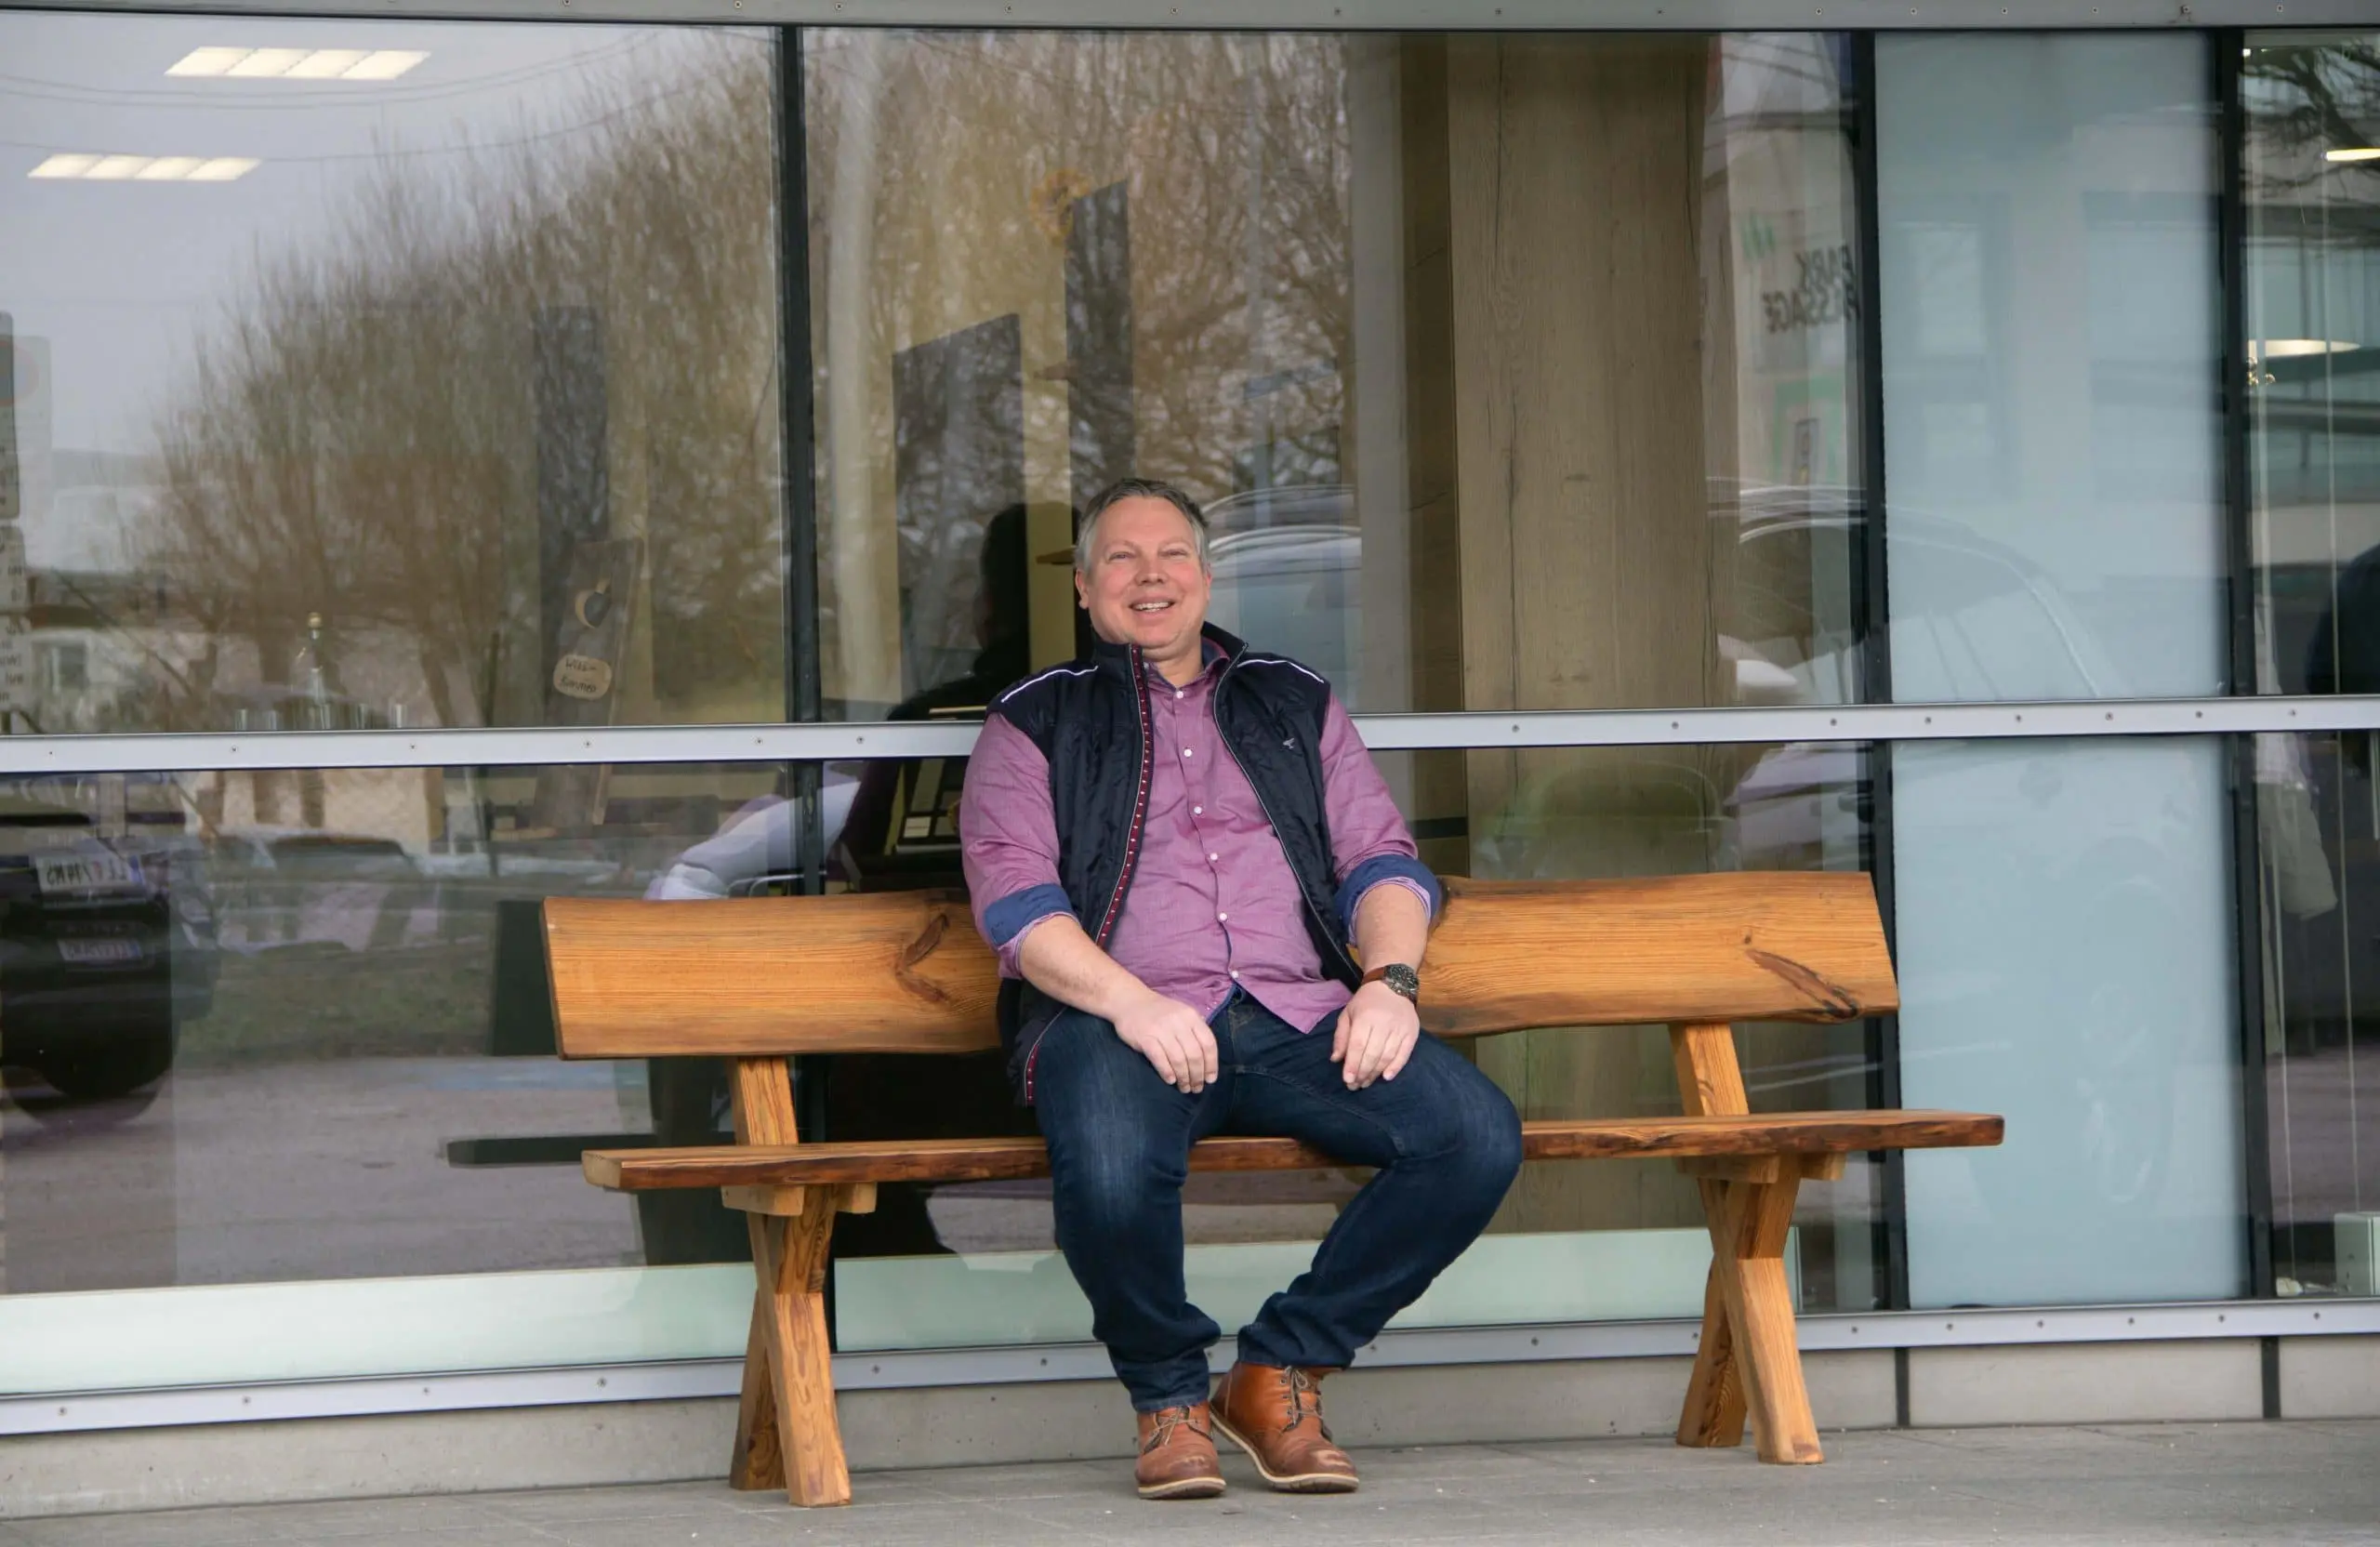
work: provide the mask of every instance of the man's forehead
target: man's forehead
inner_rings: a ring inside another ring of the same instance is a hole
[[[1136,540],[1162,542],[1177,536],[1195,541],[1196,533],[1190,518],[1170,501],[1151,496],[1135,496],[1121,500],[1103,510],[1093,525],[1101,540],[1109,543]]]

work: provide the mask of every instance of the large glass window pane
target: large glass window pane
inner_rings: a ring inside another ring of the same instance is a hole
[[[2213,694],[2224,687],[2214,113],[2202,36],[1894,34],[1877,42],[1892,690],[1900,701]],[[2218,743],[1903,745],[1891,754],[1904,1101],[2005,1113],[2010,1142],[1992,1152],[1914,1154],[1907,1159],[1911,1292],[1920,1305],[2222,1296],[2245,1287],[2228,791]]]
[[[1448,869],[1501,879],[1622,877],[1739,869],[1861,869],[1870,855],[1869,747],[1815,745],[1431,753],[1500,789],[1492,814],[1472,837],[1431,840],[1469,853]],[[1487,1235],[1394,1325],[1403,1327],[1698,1316],[1701,1307],[1709,1240],[1696,1184],[1667,1163],[1547,1163],[1527,1167]],[[1020,1182],[882,1187],[874,1234],[837,1233],[838,1333],[845,1349],[1087,1339],[1091,1315],[1054,1248],[1047,1183]],[[1194,1175],[1183,1203],[1191,1297],[1228,1329],[1298,1273],[1366,1173]],[[1680,1111],[1672,1051],[1662,1026],[1540,1029],[1458,1043],[1533,1118],[1670,1115]],[[1808,1310],[1871,1309],[1883,1296],[1883,1170],[1854,1156],[1841,1181],[1805,1185],[1788,1250],[1800,1304]],[[890,1057],[825,1060],[834,1136],[994,1132],[1004,1113],[945,1058]],[[1753,1109],[1868,1107],[1874,1103],[1873,1026],[1766,1024],[1744,1027],[1739,1042]],[[939,877],[926,869],[942,840],[923,834],[905,845],[915,864],[888,883],[958,882],[955,853]],[[947,770],[914,763],[888,780],[903,789],[942,786]]]
[[[1846,47],[1831,34],[1462,36],[826,32],[805,36],[821,483],[822,668],[830,717],[955,713],[1078,646],[1066,556],[1077,508],[1125,472],[1178,481],[1214,521],[1217,623],[1315,667],[1359,710],[1588,707],[1855,700],[1859,319]],[[1458,793],[1425,798],[1430,821],[1465,821]]]
[[[1892,754],[1903,1103],[1994,1112],[2007,1117],[2007,1143],[1992,1150],[1911,1152],[1906,1162],[1911,1295],[1917,1306],[2218,1299],[2247,1289],[2228,823],[2222,746],[2212,740],[1902,745]]]
[[[1878,162],[1885,443],[1890,505],[1886,538],[1894,697],[1903,702],[2215,694],[2225,686],[2219,465],[2216,150],[2204,40],[2199,36],[1885,34],[1878,39]]]
[[[15,14],[0,15],[0,529],[27,570],[29,595],[0,595],[9,727],[54,732],[777,720],[785,705],[772,58],[768,34],[690,29]]]
[[[2255,765],[2262,860],[2258,889],[2264,964],[2262,1088],[2269,1139],[2273,1267],[2279,1294],[2380,1294],[2380,1091],[2371,1071],[2376,1059],[2374,994],[2380,991],[2380,958],[2369,922],[2379,906],[2380,796],[2375,796],[2373,755],[2380,734],[2366,732],[2320,735],[2266,734],[2256,738]]]
[[[2258,692],[2369,694],[2380,685],[2380,34],[2252,35],[2241,68],[2247,123],[2244,200]],[[2255,762],[2263,854],[2265,1077],[2271,1140],[2275,1277],[2280,1293],[2380,1293],[2380,1143],[2364,1143],[2362,1119],[2379,1117],[2356,1059],[2373,1060],[2380,1013],[2380,968],[2366,924],[2380,903],[2380,800],[2372,734],[2259,737]]]
[[[797,885],[799,801],[786,769],[752,764],[612,768],[313,770],[0,780],[0,1062],[7,1075],[0,1126],[0,1392],[717,1355],[740,1349],[749,1281],[744,1223],[709,1194],[614,1196],[583,1181],[578,1156],[590,1145],[714,1142],[725,1131],[726,1085],[716,1060],[562,1063],[556,1055],[538,906],[557,893],[703,900]],[[824,805],[839,822],[857,787],[829,771]],[[596,817],[575,829],[539,822],[566,805]],[[102,1335],[91,1305],[117,1305]]]

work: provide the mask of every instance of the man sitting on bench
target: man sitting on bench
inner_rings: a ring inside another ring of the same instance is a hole
[[[1473,1242],[1501,1201],[1522,1160],[1521,1127],[1511,1101],[1470,1063],[1420,1029],[1414,1002],[1437,888],[1343,709],[1317,674],[1204,626],[1212,584],[1205,519],[1186,494],[1160,483],[1127,478],[1085,509],[1075,556],[1077,592],[1100,641],[1090,658],[1029,678],[996,699],[971,761],[959,822],[977,923],[1002,966],[1001,1028],[1018,1096],[1034,1107],[1049,1148],[1057,1239],[1138,1413],[1138,1491],[1150,1499],[1207,1498],[1223,1492],[1211,1432],[1236,1442],[1276,1489],[1352,1491],[1357,1473],[1322,1421],[1317,1387]],[[1238,1333],[1237,1359],[1210,1400],[1206,1351],[1221,1329],[1186,1299],[1181,1197],[1191,1144],[1221,1131],[1286,1135],[1378,1173],[1342,1212],[1305,1271]]]

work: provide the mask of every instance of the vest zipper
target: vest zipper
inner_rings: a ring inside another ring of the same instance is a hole
[[[1262,788],[1250,773],[1235,748],[1229,730],[1222,724],[1223,689],[1238,660],[1236,654],[1217,681],[1212,698],[1218,738],[1248,784],[1278,842],[1282,829],[1267,804]],[[1348,976],[1361,976],[1359,969],[1329,928],[1327,919],[1307,892],[1304,878],[1297,874],[1295,863],[1289,865],[1302,902],[1312,918],[1322,926],[1320,932],[1331,945]],[[1285,844],[1282,851],[1286,862],[1289,858]]]
[[[1094,943],[1104,949],[1120,911],[1136,864],[1139,846],[1143,834],[1154,758],[1152,718],[1148,701],[1144,667],[1138,647],[1132,647],[1128,660],[1135,688],[1134,699],[1140,732],[1140,760],[1135,799],[1122,867],[1113,892],[1094,935]],[[1024,1092],[1026,1104],[1032,1104],[1038,1051],[1046,1035],[1046,1026],[1027,1054],[1024,1074]]]

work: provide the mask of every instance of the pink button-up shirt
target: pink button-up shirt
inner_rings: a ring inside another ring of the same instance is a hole
[[[1211,654],[1206,671],[1180,689],[1148,667],[1155,752],[1142,846],[1123,907],[1105,946],[1111,956],[1149,987],[1212,1017],[1237,986],[1288,1023],[1311,1031],[1343,1009],[1351,991],[1323,972],[1319,953],[1304,923],[1298,882],[1250,785],[1223,743],[1212,715],[1212,691],[1223,662]],[[988,721],[968,762],[959,813],[964,868],[979,929],[998,950],[1002,974],[1018,977],[1018,949],[1032,928],[1068,910],[1059,889],[1059,848],[1046,760],[1031,738],[997,716]],[[1402,885],[1431,901],[1408,827],[1336,696],[1329,702],[1318,749],[1337,883],[1344,890],[1362,869],[1370,881],[1339,903],[1349,918],[1373,884]],[[1031,894],[1051,900],[1017,918],[1018,903]],[[1260,662],[1240,669],[1295,670],[1286,663]]]

